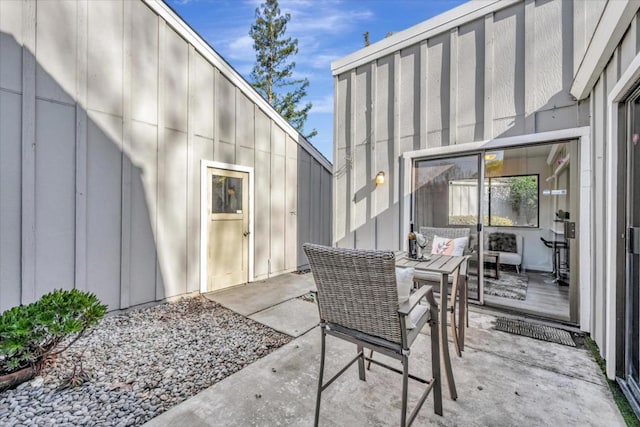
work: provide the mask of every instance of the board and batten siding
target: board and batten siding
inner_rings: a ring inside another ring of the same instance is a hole
[[[0,1],[0,311],[33,300],[56,288],[76,288],[93,292],[113,310],[200,291],[200,164],[203,159],[252,167],[255,173],[255,281],[306,266],[301,246],[306,240],[328,244],[331,240],[331,165],[279,116],[225,63],[162,3],[154,0]]]
[[[592,210],[592,236],[591,269],[594,282],[592,301],[593,311],[591,333],[592,337],[599,347],[602,355],[610,365],[616,366],[607,353],[607,341],[623,342],[625,336],[611,337],[615,330],[619,335],[625,332],[607,323],[608,310],[612,307],[616,307],[617,317],[624,318],[626,297],[618,286],[617,301],[609,301],[607,289],[619,285],[609,281],[610,272],[605,262],[607,255],[607,247],[613,242],[619,242],[618,236],[611,236],[605,225],[609,220],[607,212],[608,203],[603,202],[608,199],[608,192],[611,184],[609,179],[612,175],[608,169],[610,158],[610,144],[615,144],[619,142],[610,140],[611,131],[608,118],[609,110],[609,96],[614,88],[633,60],[640,52],[640,13],[636,13],[620,41],[609,58],[604,58],[606,65],[590,91],[591,106],[592,156],[591,168],[594,178],[594,200],[602,202],[594,203]],[[626,171],[618,159],[619,172],[613,174],[622,189],[626,176],[620,176],[620,171]],[[624,206],[625,194],[610,195],[618,200],[618,210]],[[616,357],[624,359],[624,353],[622,345]],[[618,256],[624,250],[624,246],[618,252]]]
[[[408,151],[585,126],[589,124],[589,99],[577,102],[570,94],[576,58],[583,54],[604,2],[596,1],[593,9],[567,1],[510,0],[497,2],[471,2],[336,61],[332,65],[335,85],[334,214],[333,242],[344,247],[401,249],[400,200],[401,154]],[[379,170],[386,173],[386,183],[376,188],[374,178]]]

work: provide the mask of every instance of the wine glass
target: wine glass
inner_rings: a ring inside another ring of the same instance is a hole
[[[420,233],[416,233],[416,242],[418,246],[420,249],[420,255],[419,259],[424,259],[424,253],[427,242],[427,241],[424,235]]]

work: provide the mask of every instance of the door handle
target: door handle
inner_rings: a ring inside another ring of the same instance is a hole
[[[249,231],[245,231],[244,233],[243,231],[243,236],[246,237],[251,233]]]

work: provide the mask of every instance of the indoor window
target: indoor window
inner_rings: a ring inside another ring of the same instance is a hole
[[[507,176],[486,178],[484,187],[486,206],[485,212],[489,212],[485,223],[488,226],[538,227],[539,207],[539,182],[538,175],[522,175],[518,176]]]

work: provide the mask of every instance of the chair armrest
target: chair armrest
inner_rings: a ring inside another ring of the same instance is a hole
[[[409,300],[399,305],[398,313],[402,316],[407,316],[420,301],[422,298],[426,297],[428,302],[432,307],[436,308],[437,306],[435,299],[433,295],[433,290],[431,286],[423,286],[410,296]]]
[[[465,277],[467,277],[468,262],[471,257],[471,255],[467,255],[465,261],[464,260],[460,266],[458,275],[459,274]]]

